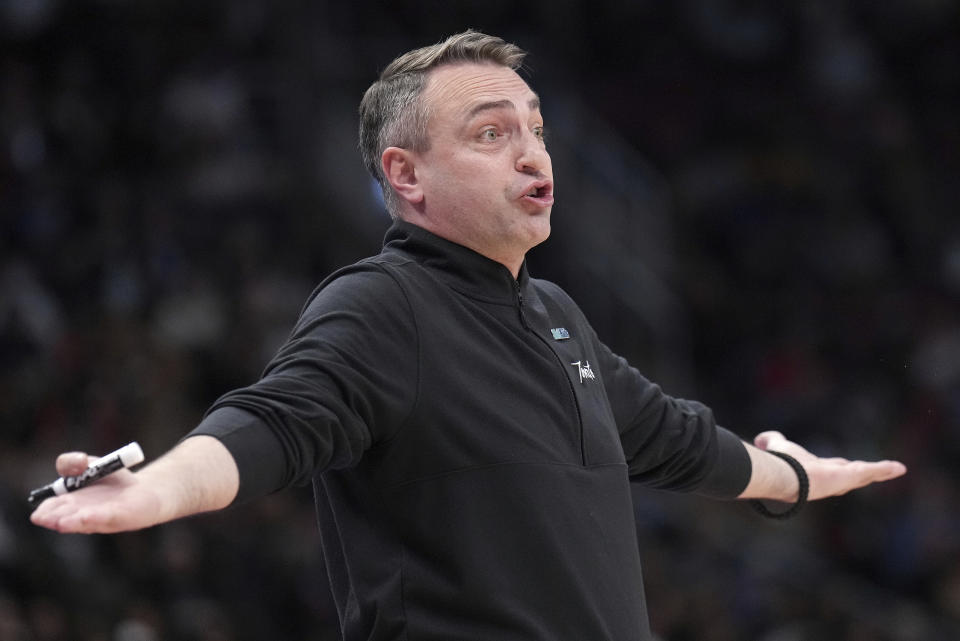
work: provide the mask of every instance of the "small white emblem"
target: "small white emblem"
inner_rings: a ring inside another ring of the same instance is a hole
[[[590,366],[588,361],[582,363],[580,360],[569,364],[578,368],[580,383],[583,383],[585,379],[596,379],[595,375]]]

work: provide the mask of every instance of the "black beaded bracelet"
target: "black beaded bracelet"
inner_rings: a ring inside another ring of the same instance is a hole
[[[753,499],[750,502],[753,508],[760,514],[769,518],[782,520],[790,518],[796,515],[806,503],[808,499],[809,489],[809,479],[805,470],[801,464],[793,457],[782,452],[769,450],[767,452],[784,460],[791,466],[797,475],[799,483],[798,499],[789,509],[784,512],[778,513],[773,512],[767,508],[761,500]]]

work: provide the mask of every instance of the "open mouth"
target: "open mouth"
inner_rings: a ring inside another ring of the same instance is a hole
[[[552,184],[547,182],[533,184],[523,196],[524,199],[532,200],[542,205],[547,204],[552,204],[553,200],[553,195]]]
[[[529,191],[526,195],[531,197],[538,198],[543,197],[547,192],[547,187],[540,187],[538,188],[534,188]]]

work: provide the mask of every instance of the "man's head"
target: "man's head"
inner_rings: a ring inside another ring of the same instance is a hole
[[[497,38],[468,31],[437,45],[407,53],[392,63],[368,91],[361,105],[361,146],[368,169],[380,181],[392,216],[402,218],[505,264],[515,275],[527,250],[549,236],[549,219],[553,201],[552,166],[544,144],[539,98],[516,72],[524,54],[520,49]]]
[[[383,151],[389,147],[398,147],[422,152],[430,147],[427,129],[430,113],[429,107],[422,99],[428,73],[441,65],[466,62],[489,63],[517,70],[526,56],[526,51],[497,37],[470,30],[450,37],[441,43],[413,50],[398,57],[384,69],[378,80],[369,87],[360,104],[360,122],[359,143],[363,162],[368,170],[380,184],[388,210],[393,217],[397,217],[399,206],[397,198],[383,172],[381,158]]]

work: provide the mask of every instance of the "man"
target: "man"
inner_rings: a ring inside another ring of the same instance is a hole
[[[628,482],[722,498],[763,498],[796,503],[839,494],[905,473],[902,463],[819,459],[774,431],[759,435],[751,447],[715,424],[711,411],[698,403],[670,398],[602,344],[574,303],[557,286],[528,276],[524,254],[549,236],[554,184],[538,97],[516,72],[525,53],[497,38],[470,31],[395,59],[367,92],[361,105],[361,146],[366,164],[382,186],[393,222],[381,254],[332,274],[314,293],[288,341],[257,383],[219,398],[198,428],[168,453],[137,473],[121,472],[81,491],[44,501],[31,518],[36,524],[64,532],[113,532],[142,528],[313,480],[326,562],[345,639],[537,639],[650,640]],[[75,474],[86,465],[87,455],[72,452],[58,457],[58,473]]]

